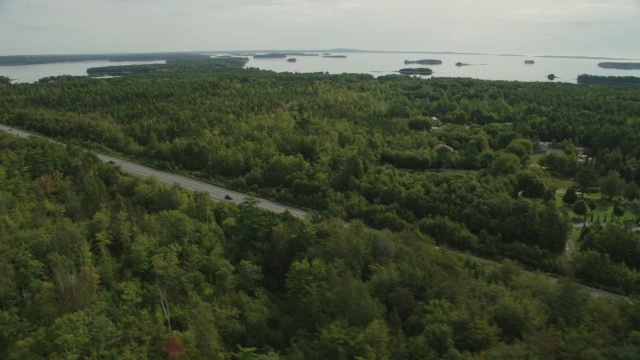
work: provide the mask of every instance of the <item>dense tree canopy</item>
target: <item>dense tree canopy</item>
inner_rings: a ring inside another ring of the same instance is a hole
[[[224,71],[199,62],[177,63],[178,71],[156,66],[151,73],[107,79],[54,77],[37,84],[0,85],[0,121],[69,142],[68,148],[1,137],[0,303],[2,307],[1,357],[23,358],[32,353],[43,357],[102,358],[181,356],[189,358],[418,358],[623,358],[639,351],[633,334],[640,326],[635,305],[590,300],[567,282],[555,286],[517,275],[511,262],[499,269],[490,269],[435,249],[444,245],[495,259],[512,259],[527,267],[574,275],[581,280],[621,293],[638,293],[639,268],[625,254],[636,237],[629,230],[613,225],[585,229],[582,247],[571,260],[563,256],[571,226],[556,204],[551,175],[575,184],[582,196],[601,190],[614,201],[624,194],[632,201],[640,178],[640,93],[631,87],[441,79],[420,80],[402,76],[279,74],[252,69]],[[263,213],[250,202],[238,207],[211,203],[206,196],[122,176],[113,166],[101,164],[79,145],[312,210],[314,223]],[[542,140],[561,150],[535,155]]]
[[[517,265],[508,261],[501,266],[488,266],[435,247],[431,237],[419,232],[374,232],[357,222],[346,227],[334,219],[311,223],[284,214],[276,215],[260,211],[250,201],[240,206],[211,202],[206,195],[163,186],[154,180],[138,180],[121,175],[116,168],[73,146],[65,148],[38,140],[23,140],[0,135],[0,357],[8,359],[41,358],[167,358],[210,359],[244,358],[375,359],[408,358],[436,359],[447,358],[565,358],[592,353],[605,358],[629,358],[640,351],[636,333],[640,330],[640,310],[636,303],[595,298],[565,281],[554,285],[544,277],[524,275]],[[469,232],[450,220],[437,218],[423,228],[436,238],[451,231],[469,237]],[[594,235],[593,248],[610,245]],[[528,209],[535,205],[528,200],[518,200]],[[611,253],[611,258],[627,255]]]
[[[640,96],[633,88],[541,83],[495,82],[466,79],[439,79],[421,80],[397,75],[374,78],[368,75],[278,74],[253,69],[220,71],[220,63],[205,61],[173,61],[165,70],[149,75],[97,80],[85,78],[59,77],[34,85],[24,84],[0,88],[0,120],[90,148],[121,154],[163,169],[183,173],[284,202],[319,211],[323,216],[362,220],[371,227],[402,230],[426,218],[445,217],[471,231],[473,250],[486,255],[514,257],[534,266],[557,271],[555,245],[544,247],[537,241],[517,239],[502,224],[524,222],[520,196],[533,200],[531,208],[544,208],[550,189],[543,173],[528,170],[538,141],[550,141],[565,149],[563,154],[549,153],[540,162],[553,175],[575,178],[582,193],[598,190],[599,177],[615,170],[626,183],[635,183],[640,176],[637,139]],[[593,160],[590,166],[580,166],[575,147],[584,146]],[[568,233],[556,231],[547,244],[560,244]],[[514,242],[529,247],[529,256],[510,249]],[[562,222],[558,211],[552,216]]]

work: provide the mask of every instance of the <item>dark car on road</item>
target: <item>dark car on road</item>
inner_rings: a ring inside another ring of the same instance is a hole
[[[227,200],[233,200],[233,199],[230,195],[226,195],[223,197]]]

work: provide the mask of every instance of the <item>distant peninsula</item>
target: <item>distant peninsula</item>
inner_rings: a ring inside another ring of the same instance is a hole
[[[93,77],[100,77],[109,76],[114,77],[132,75],[162,73],[179,73],[192,72],[215,71],[243,68],[249,59],[245,57],[223,57],[211,58],[207,57],[207,59],[185,60],[169,60],[164,64],[127,65],[87,68],[87,74]]]
[[[407,64],[412,64],[431,65],[441,65],[442,63],[442,61],[441,60],[433,59],[423,59],[421,60],[405,60],[404,63]]]
[[[640,63],[626,62],[603,62],[598,64],[599,67],[604,68],[614,69],[631,70],[640,70]]]
[[[344,55],[324,55],[321,57],[330,58],[345,58],[348,56]]]
[[[399,70],[400,74],[411,75],[430,75],[434,72],[431,69],[427,68],[404,68]]]
[[[253,55],[253,58],[256,59],[278,58],[286,58],[288,54],[284,53],[268,53],[266,54],[259,54]]]
[[[153,61],[188,60],[209,59],[211,56],[194,53],[139,53],[137,54],[88,54],[66,55],[22,55],[0,56],[0,66],[31,65],[36,65],[69,62],[100,61],[122,62],[133,61]]]

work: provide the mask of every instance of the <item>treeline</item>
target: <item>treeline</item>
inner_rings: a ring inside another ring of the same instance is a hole
[[[593,296],[565,279],[553,284],[545,278],[523,274],[518,266],[508,261],[501,266],[486,266],[437,248],[429,236],[411,231],[400,233],[369,231],[358,222],[346,227],[339,221],[304,222],[285,214],[276,215],[259,210],[250,202],[237,206],[227,203],[214,203],[204,194],[124,176],[114,167],[75,146],[64,147],[38,140],[24,140],[0,133],[0,352],[2,359],[51,358],[141,359],[146,358],[226,359],[465,359],[584,358],[631,359],[640,352],[640,304]]]
[[[434,72],[431,69],[427,68],[403,68],[399,70],[399,73],[406,75],[430,75]]]
[[[362,220],[369,227],[399,231],[418,229],[439,243],[497,259],[512,258],[527,266],[563,273],[573,266],[562,257],[569,231],[567,219],[555,206],[552,175],[572,180],[582,167],[591,171],[594,183],[614,170],[628,183],[637,183],[640,177],[639,148],[640,94],[631,87],[587,87],[568,84],[494,82],[464,79],[433,79],[425,81],[397,75],[374,78],[368,75],[280,74],[255,70],[199,71],[195,65],[193,71],[103,80],[62,77],[48,83],[0,86],[0,120],[7,123],[105,152],[118,153],[156,167],[201,178],[247,192],[316,211],[320,217]],[[564,147],[563,153],[544,155],[543,168],[531,163],[540,139]],[[638,272],[631,268],[631,279],[615,289],[621,292],[636,292]],[[576,148],[585,146],[591,161],[580,163]]]
[[[86,69],[89,76],[122,76],[136,74],[172,73],[181,72],[196,72],[215,71],[241,68],[247,63],[249,59],[245,57],[223,57],[211,58],[207,57],[202,59],[194,60],[179,59],[167,60],[165,64],[122,65],[92,68]]]
[[[578,84],[588,85],[593,84],[618,85],[640,85],[640,78],[632,76],[599,76],[582,74],[578,76],[577,81]]]
[[[431,65],[440,65],[442,64],[442,60],[432,59],[423,59],[419,60],[405,60],[404,63],[407,64],[412,64]]]

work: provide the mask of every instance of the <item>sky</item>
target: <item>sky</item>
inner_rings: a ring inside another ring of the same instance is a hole
[[[499,54],[593,56],[640,58],[640,0],[375,0],[16,0],[0,0],[0,55],[113,53],[140,52],[254,50],[316,50],[340,48],[389,51],[472,52]]]

